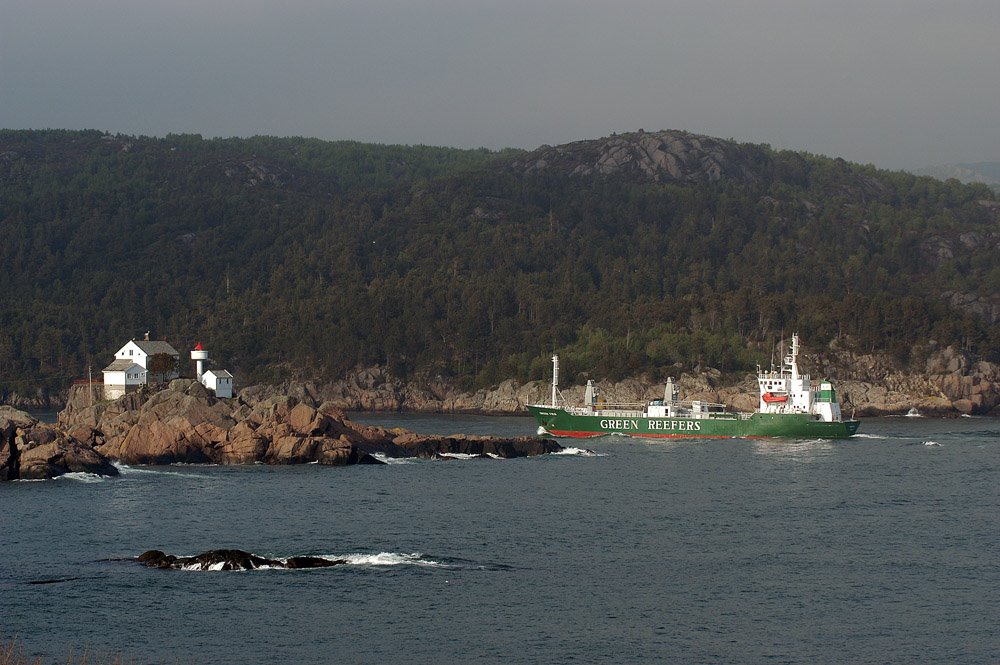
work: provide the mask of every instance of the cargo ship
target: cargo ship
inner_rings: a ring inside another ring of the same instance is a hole
[[[558,356],[553,356],[553,371],[551,404],[526,405],[539,424],[539,433],[560,437],[585,438],[616,434],[642,438],[820,438],[827,439],[846,438],[855,434],[860,426],[859,420],[843,418],[832,382],[823,379],[814,387],[809,376],[800,373],[798,368],[799,338],[793,334],[789,351],[780,366],[764,370],[758,367],[759,405],[754,412],[734,412],[722,405],[699,400],[681,401],[672,378],[667,380],[663,398],[643,404],[609,404],[600,400],[597,387],[588,380],[583,405],[568,406],[558,390]]]

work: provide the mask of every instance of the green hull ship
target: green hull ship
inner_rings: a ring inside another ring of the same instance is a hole
[[[815,390],[809,376],[800,374],[797,367],[798,335],[792,337],[790,352],[781,368],[758,372],[759,406],[753,414],[727,411],[724,405],[698,401],[679,401],[672,379],[668,379],[663,400],[655,400],[646,404],[607,404],[598,401],[596,387],[589,380],[583,406],[562,405],[558,388],[558,356],[553,356],[552,404],[526,406],[540,424],[540,433],[563,437],[584,438],[616,434],[642,438],[846,438],[856,434],[860,424],[858,420],[843,420],[832,383],[823,380]]]

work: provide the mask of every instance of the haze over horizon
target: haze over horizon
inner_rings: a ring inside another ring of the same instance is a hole
[[[638,130],[675,129],[827,155],[886,168],[914,168],[945,163],[1000,161],[1000,137],[994,116],[1000,100],[996,63],[1000,62],[1000,3],[968,0],[945,4],[928,0],[826,3],[779,0],[682,2],[562,0],[449,0],[289,1],[280,8],[262,0],[171,0],[137,7],[125,0],[13,0],[0,23],[0,128],[96,129],[128,134],[198,133],[207,136],[298,135],[330,140],[493,148],[532,148]]]

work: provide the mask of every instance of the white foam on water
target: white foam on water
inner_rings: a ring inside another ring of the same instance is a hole
[[[201,474],[186,473],[174,471],[166,471],[148,468],[133,467],[120,462],[113,462],[113,466],[117,468],[122,475],[140,475],[144,474],[151,475],[164,475],[185,478],[196,478],[201,479],[209,477]]]
[[[69,472],[55,477],[56,480],[61,479],[73,480],[78,482],[87,483],[99,483],[111,479],[111,476],[107,476],[84,472]]]
[[[858,433],[851,436],[850,438],[856,438],[877,439],[883,439],[888,438],[883,436],[867,433]]]
[[[425,559],[420,552],[408,553],[381,552],[376,554],[353,553],[342,556],[323,555],[322,558],[337,559],[344,559],[350,565],[377,567],[386,566],[409,565],[429,567],[438,567],[443,565],[436,561]]]
[[[937,447],[941,447],[941,444],[937,442],[930,440],[922,442],[924,446],[932,447],[936,446]]]
[[[566,447],[561,450],[550,453],[553,455],[577,456],[590,457],[603,457],[607,454],[598,453],[595,451],[587,449],[575,447]]]
[[[539,435],[546,435],[550,433],[542,426],[539,426],[537,429],[536,433]]]
[[[417,463],[417,460],[413,458],[404,458],[390,457],[381,452],[372,453],[372,456],[379,461],[389,465],[402,464],[412,464]]]
[[[477,455],[460,453],[437,453],[442,457],[447,457],[455,459],[466,460],[477,459],[481,456]]]
[[[444,567],[443,563],[424,558],[422,553],[417,552],[411,553],[381,552],[375,554],[355,553],[343,555],[328,554],[320,555],[308,555],[331,561],[345,561],[347,565],[363,567],[388,567],[397,566]],[[181,566],[180,570],[196,572],[212,572],[223,571],[225,564],[224,560],[207,565],[197,562]],[[289,570],[285,568],[266,565],[250,569],[239,569],[233,572],[260,570]],[[271,557],[285,564],[291,556],[285,557]]]
[[[492,458],[493,459],[507,459],[499,455],[492,453],[487,453],[488,457]]]

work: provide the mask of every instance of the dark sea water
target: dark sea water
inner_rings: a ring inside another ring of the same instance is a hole
[[[150,663],[1000,663],[1000,422],[990,419],[941,420],[894,418],[865,421],[861,436],[845,441],[643,441],[605,437],[580,444],[597,452],[512,460],[411,461],[384,466],[216,467],[185,466],[126,468],[120,479],[80,478],[0,484],[0,638],[20,637],[29,652],[64,661],[69,647],[117,652]],[[350,565],[303,571],[201,572],[152,570],[126,560],[150,548],[183,555],[227,546],[269,556],[326,555],[349,558]],[[360,420],[438,433],[532,434],[536,426],[526,418],[365,415]]]

